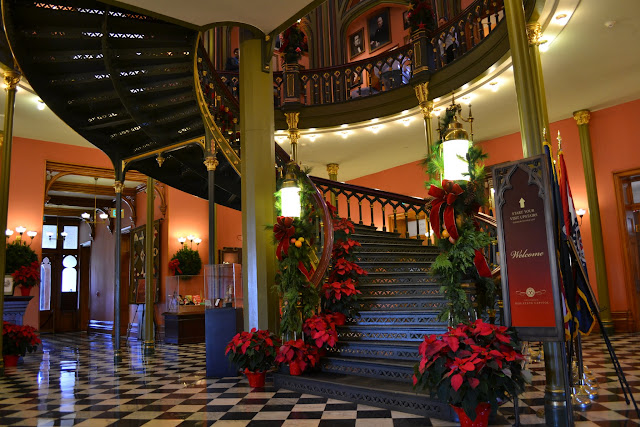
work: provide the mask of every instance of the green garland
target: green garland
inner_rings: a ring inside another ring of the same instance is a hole
[[[314,219],[317,214],[312,204],[314,190],[306,183],[305,172],[295,168],[295,174],[298,185],[301,189],[300,193],[302,210],[300,218],[293,218],[292,226],[295,230],[294,234],[288,239],[294,239],[299,245],[290,241],[287,253],[282,255],[282,259],[278,261],[278,270],[276,274],[276,288],[282,298],[281,309],[281,318],[280,329],[281,333],[293,336],[293,332],[301,335],[303,320],[316,314],[320,301],[319,290],[310,283],[300,266],[308,272],[312,271],[311,260],[315,235],[314,230]],[[280,196],[279,191],[283,182],[279,180],[277,187],[276,200],[276,209],[280,212]],[[274,236],[274,241],[276,245],[281,242]]]
[[[439,320],[447,320],[454,324],[469,321],[469,315],[473,308],[462,285],[463,283],[474,282],[478,315],[487,309],[495,307],[496,287],[493,279],[479,276],[474,263],[475,251],[483,249],[492,243],[492,238],[484,232],[478,229],[474,217],[479,208],[487,203],[483,183],[486,178],[486,171],[483,163],[488,156],[480,148],[473,146],[467,151],[466,159],[469,165],[468,171],[469,181],[456,181],[463,191],[453,204],[459,238],[453,241],[445,230],[437,244],[443,251],[436,259],[431,270],[433,274],[440,276],[442,284],[441,290],[449,301],[449,306],[440,313]],[[431,178],[426,184],[428,189],[431,185],[440,187],[442,183],[437,177],[443,176],[444,168],[441,146],[446,128],[456,111],[453,107],[446,111],[441,121],[440,139],[433,144],[431,155],[424,160],[423,165]],[[440,224],[444,223],[441,216]]]

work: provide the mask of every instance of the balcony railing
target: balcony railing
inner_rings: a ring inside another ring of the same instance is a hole
[[[333,104],[375,95],[393,90],[408,84],[413,75],[415,66],[413,44],[411,43],[363,60],[335,66],[317,69],[300,70],[297,75],[300,85],[300,93],[296,101],[307,106]],[[476,0],[462,12],[427,36],[426,42],[429,68],[429,72],[435,72],[456,61],[484,40],[504,18],[504,0]],[[277,108],[285,103],[284,85],[285,72],[273,72],[274,103]],[[234,96],[238,97],[239,77],[237,72],[218,71],[221,80]]]

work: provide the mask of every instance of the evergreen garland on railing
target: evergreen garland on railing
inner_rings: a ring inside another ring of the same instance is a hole
[[[279,216],[276,223],[273,227],[274,235],[274,241],[277,246],[276,253],[278,260],[278,270],[276,274],[276,287],[282,299],[281,308],[281,321],[280,328],[282,334],[301,334],[303,321],[315,314],[320,302],[319,290],[311,284],[310,279],[314,271],[311,262],[315,236],[314,229],[314,220],[317,214],[312,202],[314,190],[303,180],[305,172],[294,167],[297,182],[300,187],[301,203],[302,209],[300,218],[292,218]],[[279,191],[276,195],[276,210],[280,210]],[[280,180],[278,187],[283,184]]]
[[[439,181],[445,171],[441,147],[444,134],[455,113],[455,109],[448,109],[440,123],[440,139],[433,144],[431,155],[422,162],[431,178],[426,184],[432,197],[430,217],[431,224],[442,252],[436,259],[430,271],[441,278],[442,286],[441,290],[449,301],[449,306],[441,312],[439,319],[454,324],[468,321],[473,309],[462,283],[474,282],[478,315],[494,306],[496,288],[481,250],[492,243],[492,238],[481,230],[474,217],[480,207],[486,204],[483,183],[486,178],[486,172],[483,162],[488,156],[478,147],[471,146],[466,156],[469,166],[468,171],[469,181]]]

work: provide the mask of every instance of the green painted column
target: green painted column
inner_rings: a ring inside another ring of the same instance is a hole
[[[217,147],[209,130],[207,128],[206,135],[206,147],[207,151],[204,163],[207,170],[208,184],[208,214],[209,218],[208,225],[209,242],[208,259],[208,264],[212,265],[216,264],[217,252],[216,223],[215,189],[215,171],[219,163],[216,157]]]
[[[517,98],[519,116],[524,158],[533,156],[542,152],[542,131],[539,127],[541,121],[538,116],[537,95],[535,84],[534,68],[529,55],[528,41],[522,0],[505,0],[505,15],[507,22],[508,32]]]
[[[144,335],[145,339],[144,344],[144,354],[148,355],[154,353],[155,348],[154,329],[154,296],[155,292],[153,243],[154,239],[154,178],[147,177],[146,193],[147,197],[147,209],[145,235],[145,302]]]
[[[275,223],[274,193],[276,189],[273,94],[272,72],[262,72],[262,39],[242,39],[240,46],[242,57],[240,68],[240,80],[242,84],[240,95],[241,146],[242,158],[241,166],[243,259],[242,266],[244,317],[244,327],[246,331],[252,328],[267,329],[276,332],[279,324],[278,297],[273,291],[276,268],[272,232],[266,227]]]
[[[587,194],[595,265],[597,286],[598,299],[600,310],[600,314],[606,333],[613,334],[614,327],[611,315],[608,282],[599,205],[589,128],[590,116],[589,110],[581,110],[573,113],[573,116],[578,126]]]
[[[434,102],[428,99],[428,82],[423,82],[414,86],[415,93],[418,100],[421,111],[422,111],[425,125],[426,152],[428,157],[431,155],[431,150],[433,143],[432,116]]]
[[[326,165],[328,175],[330,180],[334,181],[338,181],[338,176],[339,164],[335,163],[331,163]],[[332,191],[330,194],[330,201],[333,206],[337,208],[337,199],[336,194]]]
[[[539,47],[541,43],[540,40],[542,35],[541,26],[538,22],[531,22],[527,24],[527,31],[529,47],[529,55],[533,70],[533,82],[536,94],[536,104],[538,124],[538,129],[546,129],[547,135],[550,138],[550,127],[549,123],[545,88],[543,76],[540,52]]]
[[[4,80],[6,87],[6,96],[4,120],[4,133],[0,142],[0,230],[6,230],[7,228],[10,181],[10,173],[12,144],[13,122],[16,90],[21,77],[19,73],[15,71],[8,71],[4,73]],[[0,278],[4,278],[5,273],[6,253],[6,244],[0,245]],[[0,316],[2,316],[4,311],[4,291],[0,289]],[[4,374],[4,367],[2,358],[0,357],[0,374]],[[0,355],[2,354],[2,339],[0,339]]]
[[[509,39],[512,58],[524,158],[542,154],[543,150],[542,141],[542,131],[545,126],[543,116],[543,107],[546,103],[541,69],[534,63],[530,50],[522,0],[505,0],[505,15],[507,22]],[[571,422],[572,414],[567,409],[567,400],[568,392],[566,358],[564,354],[564,342],[544,342],[544,353],[546,382],[545,387],[545,420],[547,425],[562,426],[568,426]],[[535,32],[530,32],[531,36],[535,37]]]
[[[115,209],[116,213],[115,224],[115,231],[114,235],[115,239],[114,280],[115,281],[114,292],[114,362],[119,362],[122,360],[121,345],[120,323],[121,315],[120,305],[121,299],[121,283],[120,279],[121,269],[121,245],[122,225],[121,221],[122,217],[121,213],[122,207],[122,192],[124,188],[123,177],[119,166],[115,166],[118,170],[115,175],[114,189],[116,197]]]

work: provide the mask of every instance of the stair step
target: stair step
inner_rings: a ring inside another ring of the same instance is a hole
[[[321,366],[323,371],[341,374],[363,376],[373,378],[411,383],[415,361],[404,361],[396,360],[391,363],[387,360],[383,359],[330,357],[326,357],[321,360]]]
[[[416,362],[419,358],[419,342],[409,343],[402,341],[350,341],[344,340],[339,342],[338,346],[334,349],[330,350],[330,355],[342,357],[352,357],[381,359],[402,360]]]
[[[432,284],[439,284],[439,279],[431,274],[426,274],[422,272],[406,272],[401,274],[384,272],[369,272],[366,276],[359,277],[358,281],[360,286],[375,286],[418,285],[423,284],[427,285]]]
[[[388,380],[382,381],[372,378],[321,372],[296,376],[291,376],[287,374],[279,373],[274,374],[274,383],[275,387],[307,394],[318,395],[340,400],[351,402],[443,420],[452,421],[456,419],[453,410],[445,403],[431,399],[428,395],[415,392],[410,383]]]
[[[398,327],[388,326],[343,326],[338,328],[338,334],[339,340],[360,341],[393,341],[422,342],[425,335],[436,334],[446,332],[447,324],[441,324],[414,326],[403,325]]]
[[[447,325],[437,320],[440,310],[401,311],[403,312],[384,310],[377,310],[375,311],[361,311],[359,315],[350,319],[345,326],[350,326],[354,325],[361,326],[395,326],[393,327],[429,325],[430,326],[438,326]]]
[[[389,287],[389,284],[379,285],[360,285],[359,283],[358,288],[361,292],[361,298],[380,299],[389,297],[416,298],[444,298],[440,291],[440,284],[428,285],[421,284],[407,285],[399,285],[395,284]]]
[[[396,252],[407,253],[412,253],[439,254],[441,250],[436,246],[420,246],[413,244],[406,244],[402,242],[398,243],[384,243],[384,244],[368,242],[360,242],[360,246],[354,247],[353,252],[356,253],[385,252],[392,253]]]
[[[361,252],[355,253],[356,262],[360,263],[387,262],[401,262],[424,263],[432,263],[438,255],[437,254],[429,253],[396,252],[387,252]]]
[[[430,272],[431,263],[425,262],[386,262],[368,261],[366,262],[358,262],[358,265],[362,268],[367,271],[368,274],[375,273],[417,273],[426,274]]]
[[[447,307],[447,300],[445,299],[426,298],[390,297],[381,298],[375,297],[362,297],[358,299],[358,308],[360,311],[373,310],[381,310],[385,311],[390,310],[404,311],[419,310],[441,310]]]
[[[404,244],[414,246],[423,246],[423,240],[412,239],[408,239],[401,237],[397,237],[388,233],[382,233],[373,235],[367,234],[362,234],[354,233],[350,235],[352,239],[362,243],[365,242],[377,243],[384,244],[389,243]]]

